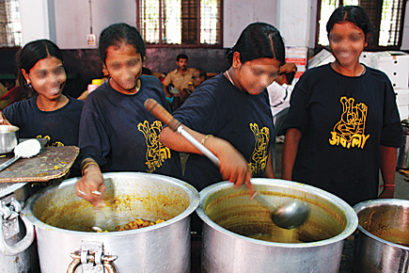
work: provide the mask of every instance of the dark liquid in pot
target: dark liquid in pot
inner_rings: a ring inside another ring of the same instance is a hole
[[[271,223],[272,224],[242,224],[229,227],[224,227],[232,232],[248,237],[255,239],[272,242],[285,243],[305,243],[318,241],[330,238],[333,236],[318,233],[316,234],[311,234],[307,229],[299,228],[289,230],[280,228]]]

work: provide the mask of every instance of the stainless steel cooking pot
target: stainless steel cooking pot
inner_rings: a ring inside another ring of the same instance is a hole
[[[9,125],[0,125],[0,154],[3,154],[12,152],[14,148],[18,143],[18,134],[19,128],[15,126]]]
[[[37,255],[35,247],[32,243],[34,239],[34,229],[31,224],[21,212],[22,207],[29,193],[28,184],[26,183],[0,183],[0,268],[0,273],[10,273],[33,272],[38,272],[38,266]]]
[[[166,176],[143,173],[108,173],[104,174],[104,178],[110,178],[106,184],[107,190],[106,195],[112,202],[111,207],[115,223],[124,224],[135,219],[157,220],[162,219],[167,221],[152,226],[134,230],[99,233],[93,232],[90,228],[94,225],[96,213],[93,207],[87,202],[76,196],[74,188],[77,178],[64,181],[58,186],[49,188],[31,197],[28,201],[24,211],[29,219],[35,226],[37,236],[41,273],[70,272],[100,272],[104,269],[108,272],[171,272],[190,272],[190,215],[197,207],[199,203],[199,194],[192,186],[182,181]]]
[[[336,196],[314,187],[284,180],[259,178],[252,179],[252,183],[257,191],[273,204],[280,205],[290,200],[297,199],[307,202],[311,208],[310,218],[300,227],[290,231],[279,228],[272,223],[268,212],[255,201],[250,199],[245,189],[233,187],[232,183],[224,182],[211,185],[200,192],[200,205],[196,212],[203,221],[202,272],[244,273],[250,272],[254,273],[265,272],[289,273],[318,272],[327,273],[338,272],[343,246],[343,240],[355,231],[358,222],[357,217],[352,208],[345,202]]]
[[[355,237],[355,244],[354,267],[355,272],[364,273],[409,273],[409,200],[389,199],[379,199],[361,202],[354,206],[359,219],[359,232]]]

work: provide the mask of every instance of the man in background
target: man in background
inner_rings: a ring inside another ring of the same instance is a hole
[[[173,110],[179,107],[185,100],[189,93],[188,88],[189,90],[189,82],[191,82],[193,74],[196,69],[192,68],[188,68],[188,56],[184,54],[179,54],[176,59],[177,68],[168,73],[163,82],[163,86],[164,92],[167,97],[174,97],[173,105],[172,106]]]

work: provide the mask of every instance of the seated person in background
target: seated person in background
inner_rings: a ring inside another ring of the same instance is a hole
[[[18,75],[20,85],[33,90],[35,94],[32,98],[15,103],[4,109],[0,116],[0,124],[12,124],[20,128],[19,133],[19,138],[42,138],[47,139],[50,145],[55,146],[74,145],[78,146],[78,137],[80,117],[83,105],[83,102],[68,96],[63,95],[62,91],[67,78],[60,49],[50,41],[45,39],[33,41],[25,45],[17,55]],[[79,175],[78,169],[71,169],[71,176]]]
[[[207,77],[206,72],[205,72],[201,70],[196,70],[193,72],[192,79],[189,83],[188,87],[188,91],[187,89],[189,95],[203,82],[207,79]]]
[[[3,109],[15,102],[29,98],[32,96],[32,90],[22,87],[14,80],[6,80],[2,81],[3,84],[0,83],[0,87],[2,87],[5,89],[1,91],[0,102],[0,109]]]
[[[167,97],[175,97],[173,104],[173,108],[176,109],[181,105],[188,95],[188,91],[189,82],[191,82],[193,74],[196,69],[192,68],[188,68],[188,56],[184,54],[179,54],[176,59],[177,69],[174,70],[168,73],[163,82],[163,88],[164,92]]]

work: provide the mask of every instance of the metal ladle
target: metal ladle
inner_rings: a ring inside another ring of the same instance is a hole
[[[255,192],[251,198],[259,202],[262,206],[270,211],[270,219],[279,227],[287,229],[293,229],[303,224],[308,218],[310,214],[310,208],[307,203],[299,200],[293,200],[277,207],[274,206],[259,193]],[[157,118],[170,127],[174,131],[179,133],[198,149],[215,164],[219,166],[220,163],[218,158],[208,149],[185,130],[180,122],[172,116],[169,112],[153,99],[147,99],[144,104],[146,109],[150,112]]]
[[[36,139],[30,139],[22,142],[17,145],[14,149],[14,157],[8,160],[0,165],[0,171],[4,170],[5,169],[21,158],[29,158],[37,155],[41,150],[41,143]]]

